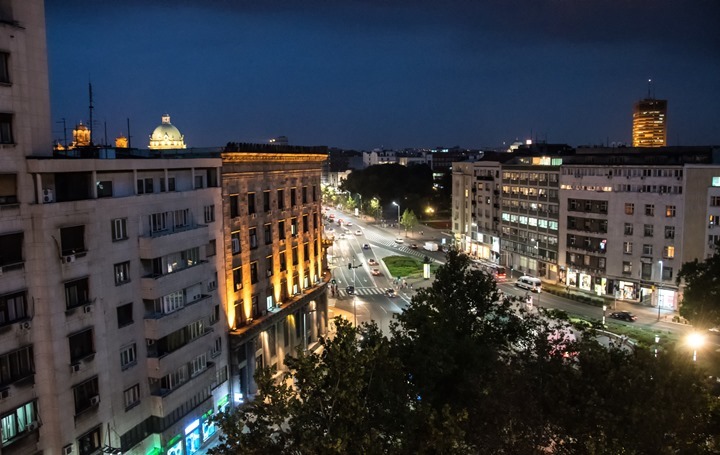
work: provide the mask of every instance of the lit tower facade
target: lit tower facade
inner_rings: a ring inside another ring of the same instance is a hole
[[[633,129],[632,133],[633,147],[661,147],[666,146],[667,130],[667,100],[660,100],[648,97],[635,103],[633,113]]]

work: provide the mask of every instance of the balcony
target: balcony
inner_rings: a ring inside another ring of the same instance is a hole
[[[163,417],[168,415],[181,406],[187,401],[189,396],[195,394],[204,388],[210,388],[216,376],[216,370],[214,362],[208,362],[206,369],[182,384],[172,389],[157,388],[151,391],[151,404],[152,408],[151,413],[156,416]],[[174,393],[178,391],[183,391],[179,393]]]
[[[212,348],[206,338],[206,336],[215,330],[210,327],[206,327],[203,334],[170,352],[159,355],[148,352],[146,364],[148,369],[148,376],[159,379],[175,371],[182,365],[202,354],[207,352]]]
[[[166,313],[156,312],[146,313],[144,320],[145,332],[145,338],[155,340],[162,338],[177,330],[180,327],[184,327],[199,319],[204,315],[210,313],[210,303],[211,296],[202,294],[200,298],[185,304],[185,306],[171,313]],[[202,304],[196,305],[201,302]]]
[[[180,228],[171,229],[148,235],[139,237],[139,249],[140,257],[144,259],[150,259],[165,256],[183,249],[204,245],[209,242],[209,233],[206,225],[197,224],[192,226]]]
[[[169,274],[159,275],[147,275],[141,278],[141,298],[149,300],[155,300],[171,293],[185,288],[206,278],[210,278],[210,267],[208,261],[201,261],[196,265]],[[179,248],[176,244],[175,248]]]

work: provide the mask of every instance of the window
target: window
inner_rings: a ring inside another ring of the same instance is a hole
[[[270,210],[271,205],[270,198],[270,192],[270,190],[263,191],[263,210],[268,213],[271,209]]]
[[[304,256],[304,261],[306,261],[306,262],[310,260],[309,249],[309,243],[305,242],[303,246]]]
[[[305,233],[309,232],[309,225],[308,216],[309,215],[305,214],[303,216],[303,232],[305,232]]]
[[[25,291],[0,296],[0,326],[2,326],[24,319],[28,316],[25,295]]]
[[[634,204],[632,203],[625,203],[625,214],[628,215],[633,215],[634,213]]]
[[[17,193],[17,178],[15,174],[0,174],[0,205],[13,204],[18,204]]]
[[[204,219],[205,223],[210,223],[215,221],[214,205],[209,205],[204,207]]]
[[[264,225],[264,236],[265,244],[267,245],[272,243],[272,227],[270,223]]]
[[[292,263],[293,265],[297,265],[298,263],[298,247],[296,246],[292,248]]]
[[[297,201],[296,196],[297,196],[297,192],[296,188],[291,188],[290,197],[290,202],[292,207],[294,207],[297,205]]]
[[[1,436],[0,441],[4,447],[8,442],[25,433],[31,431],[30,424],[38,421],[35,400],[20,406],[9,413],[3,416],[0,420]]]
[[[214,239],[210,240],[206,248],[206,255],[207,257],[211,257],[216,255],[216,241],[217,240]]]
[[[168,228],[168,212],[159,212],[161,213],[150,214],[149,219],[150,233],[153,234],[160,232],[166,231]]]
[[[113,196],[113,181],[100,181],[96,183],[97,195],[98,198],[104,198]]]
[[[255,214],[256,212],[255,197],[255,192],[250,192],[252,193],[248,193],[247,197],[248,213],[249,214]]]
[[[256,318],[261,316],[263,314],[261,314],[257,295],[253,295],[251,298],[251,313],[253,318]]]
[[[257,249],[258,245],[257,238],[257,229],[254,227],[249,229],[249,237],[250,249]]]
[[[630,275],[632,272],[632,262],[623,262],[623,266],[622,273],[626,275]]]
[[[184,307],[185,297],[183,291],[177,291],[164,296],[159,300],[161,300],[162,310],[163,314],[168,314],[173,312]]]
[[[273,268],[274,270],[273,263],[273,256],[271,255],[266,257],[266,276],[269,277],[273,275]]]
[[[645,224],[644,227],[644,236],[647,237],[653,237],[653,234],[654,228],[652,224]]]
[[[154,192],[153,182],[153,178],[142,178],[137,180],[137,194],[141,194],[152,193]]]
[[[78,438],[78,449],[79,455],[91,455],[99,452],[101,447],[101,427],[99,426],[94,429],[86,433],[82,436]]]
[[[250,279],[252,284],[254,284],[258,282],[258,266],[257,262],[252,262],[250,265]]]
[[[30,345],[7,353],[0,356],[0,386],[6,386],[12,384],[17,381],[34,374],[33,351],[32,345]]]
[[[8,84],[10,83],[9,70],[9,53],[5,52],[0,52],[0,83]]]
[[[230,216],[231,218],[235,218],[239,216],[239,199],[238,195],[231,195],[229,198],[230,212]]]
[[[234,289],[236,292],[242,289],[243,285],[242,280],[242,267],[236,267],[238,268],[233,269],[233,281]]]
[[[287,269],[286,252],[284,251],[282,251],[279,253],[280,269],[281,272],[286,270]]]
[[[130,263],[131,262],[127,261],[114,265],[114,277],[116,286],[130,282],[130,278],[129,271]]]
[[[65,283],[66,308],[69,309],[77,307],[86,304],[89,300],[89,291],[88,278],[84,278],[72,281]]]
[[[606,265],[606,259],[602,257],[598,258],[598,267],[602,269],[604,269]]]
[[[202,175],[196,175],[194,178],[194,189],[200,189],[204,188],[204,180]]]
[[[190,226],[191,222],[191,214],[189,209],[183,209],[179,210],[175,210],[173,213],[174,223],[174,228],[180,228]]]
[[[307,195],[307,186],[303,186],[302,189],[302,204],[307,204],[308,200]]]
[[[317,194],[316,187],[314,184],[312,187],[312,198],[313,202],[317,201]]]
[[[277,189],[277,208],[281,210],[284,210],[285,206],[284,195],[284,191],[283,189],[279,189],[278,191]]]
[[[629,223],[625,223],[624,226],[624,235],[633,235],[633,224]]]
[[[76,226],[62,228],[60,229],[61,245],[61,255],[64,256],[85,252],[84,237],[84,225]]]
[[[292,218],[291,221],[291,235],[295,238],[298,234],[297,218]]]
[[[21,232],[9,234],[0,235],[0,272],[4,266],[10,266],[23,263],[23,242],[24,234]]]
[[[119,241],[128,239],[127,228],[127,218],[119,218],[111,220],[112,241]]]
[[[137,355],[136,344],[135,343],[121,348],[120,353],[120,359],[121,369],[124,370],[136,364],[137,362]]]
[[[720,196],[711,196],[710,205],[715,207],[720,206]]]
[[[118,328],[120,328],[133,324],[133,303],[126,303],[128,304],[121,305],[116,308],[117,318],[117,322]]]
[[[623,253],[626,254],[632,254],[633,244],[632,242],[623,242]]]
[[[280,240],[284,240],[286,239],[285,226],[285,222],[283,219],[282,221],[278,221],[278,226],[279,238]]]
[[[608,209],[608,202],[606,201],[600,201],[598,205],[598,209],[600,213],[607,213]]]
[[[14,142],[13,136],[12,119],[12,114],[0,113],[0,143],[7,144],[13,144]]]
[[[643,244],[643,253],[641,253],[645,256],[652,256],[653,252],[653,246],[650,244]]]
[[[190,377],[194,377],[207,369],[207,354],[203,353],[192,360],[190,364]]]
[[[123,391],[125,408],[127,410],[135,406],[140,402],[140,388],[139,384],[136,384],[131,387]]]
[[[94,344],[93,329],[89,328],[71,335],[68,337],[70,353],[71,363],[75,363],[90,356],[95,353]]]
[[[665,258],[670,258],[670,259],[674,258],[675,254],[675,247],[673,246],[666,246],[664,247],[663,256]]]
[[[240,253],[241,251],[240,234],[239,230],[231,233],[231,249],[232,255],[235,255]]]
[[[675,227],[673,226],[665,226],[665,239],[674,239],[675,235]]]
[[[672,280],[673,276],[673,268],[671,267],[663,267],[662,272],[662,280],[664,281],[668,280]]]
[[[675,217],[676,215],[676,207],[673,205],[667,205],[665,209],[665,216],[668,217]]]
[[[645,207],[645,215],[648,216],[654,216],[654,205],[652,204],[646,204]]]

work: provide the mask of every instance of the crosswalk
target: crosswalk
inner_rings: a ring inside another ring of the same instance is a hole
[[[355,288],[354,294],[358,296],[383,295],[384,295],[387,288],[367,287],[363,287],[359,288]],[[338,288],[338,293],[337,297],[344,298],[349,296],[345,288]]]
[[[411,239],[406,243],[397,243],[393,240],[375,233],[366,232],[365,237],[372,245],[386,247],[386,248],[396,250],[401,252],[418,258],[423,259],[426,255],[420,244],[418,242],[418,249],[413,249],[408,246],[409,244],[414,243]]]

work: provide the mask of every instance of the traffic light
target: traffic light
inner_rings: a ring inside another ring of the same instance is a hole
[[[336,280],[334,279],[332,279],[331,282],[331,284],[335,285],[336,284]]]

